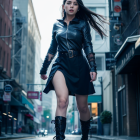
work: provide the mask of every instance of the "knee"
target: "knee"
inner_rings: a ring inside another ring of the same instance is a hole
[[[58,107],[61,109],[63,109],[67,108],[68,104],[68,101],[65,99],[59,99],[58,103]]]
[[[82,113],[87,113],[88,109],[88,107],[86,106],[82,106],[78,107],[79,112]]]

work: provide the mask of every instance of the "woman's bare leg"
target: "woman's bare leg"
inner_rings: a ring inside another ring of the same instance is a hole
[[[55,116],[61,116],[66,117],[66,113],[69,101],[68,94],[68,87],[67,89],[65,78],[62,72],[60,71],[56,71],[56,72],[52,80],[52,83],[54,87],[56,93],[57,101],[57,105],[56,112]]]
[[[80,95],[74,94],[76,95],[77,107],[79,111],[80,115],[80,120],[85,121],[89,120],[90,118],[90,112],[88,106],[88,102],[87,101],[88,95]]]

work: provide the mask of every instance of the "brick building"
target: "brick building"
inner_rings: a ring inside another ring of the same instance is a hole
[[[110,17],[111,21],[110,28],[110,45],[111,51],[117,51],[117,52],[115,56],[116,61],[116,65],[114,70],[114,79],[115,83],[112,88],[115,88],[114,95],[115,100],[113,100],[116,117],[117,118],[113,118],[114,124],[114,135],[140,136],[140,0],[121,0],[121,4],[122,10],[119,15],[115,17],[113,4],[114,0],[109,0],[110,2]],[[115,34],[119,34],[122,43],[121,45],[117,45],[114,40]],[[118,24],[119,30],[115,29],[114,30],[116,22]]]
[[[0,36],[7,36],[12,34],[12,8],[13,0],[0,0]],[[0,38],[0,67],[2,67],[8,77],[11,77],[11,58],[12,38]]]

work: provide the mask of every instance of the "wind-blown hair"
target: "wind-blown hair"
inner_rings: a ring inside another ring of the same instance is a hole
[[[84,5],[82,0],[77,0],[77,2],[79,5],[79,10],[76,14],[76,17],[80,19],[82,19],[88,21],[92,28],[97,31],[100,35],[103,40],[103,36],[107,36],[104,31],[105,30],[103,26],[101,24],[107,23],[108,24],[107,20],[101,15],[97,14],[90,10],[86,7]],[[63,9],[62,15],[65,19],[66,16],[66,13]],[[64,6],[67,0],[63,0],[63,4]],[[97,18],[99,22],[96,22],[96,18]]]

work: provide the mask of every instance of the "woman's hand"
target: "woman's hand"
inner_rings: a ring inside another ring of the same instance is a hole
[[[44,81],[45,80],[47,79],[47,75],[41,75],[41,77]]]
[[[89,82],[91,82],[95,81],[97,77],[97,73],[95,72],[90,72],[91,81]]]

